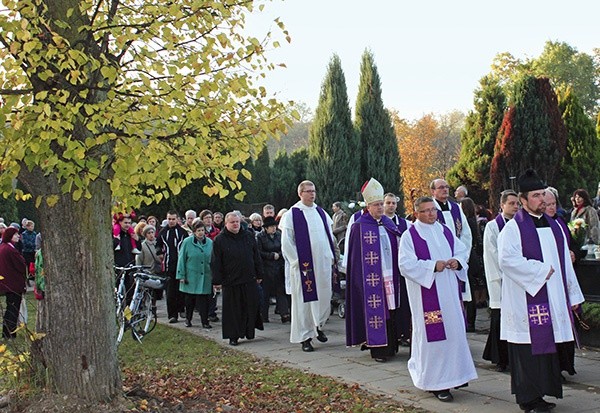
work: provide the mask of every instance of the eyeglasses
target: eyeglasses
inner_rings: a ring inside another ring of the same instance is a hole
[[[444,186],[439,186],[435,188],[436,190],[445,189],[450,189],[450,186],[446,185]]]
[[[316,190],[304,190],[301,192],[306,193],[316,193]]]

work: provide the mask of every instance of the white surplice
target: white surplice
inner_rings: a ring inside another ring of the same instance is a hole
[[[282,252],[289,265],[289,285],[292,298],[291,307],[291,319],[290,342],[295,343],[300,343],[310,338],[317,337],[316,328],[322,329],[330,315],[332,292],[332,272],[333,256],[323,221],[314,204],[310,208],[299,201],[292,208],[296,207],[301,209],[306,220],[310,239],[314,273],[318,297],[317,301],[304,303],[301,281],[300,265],[298,257],[291,209],[282,216],[279,226],[282,232]],[[333,238],[332,227],[333,223],[329,215],[325,213],[328,231]]]
[[[492,309],[499,309],[501,302],[502,276],[498,260],[498,236],[500,232],[497,221],[493,219],[486,224],[483,240],[483,259],[489,299],[489,307]]]
[[[462,302],[459,295],[458,279],[467,283],[467,262],[470,251],[453,233],[455,250],[453,255],[440,223],[428,224],[416,221],[414,225],[420,236],[427,242],[431,258],[430,260],[418,260],[410,231],[405,231],[401,238],[399,257],[400,273],[405,277],[412,316],[412,340],[411,357],[408,362],[408,369],[414,384],[417,388],[429,391],[449,389],[477,378],[476,372],[466,336],[466,328]],[[427,342],[421,292],[421,287],[430,288],[435,279],[446,337],[444,341]],[[448,261],[451,257],[457,259],[463,268],[458,271],[447,269],[441,272],[434,272],[436,260]]]
[[[523,256],[520,232],[516,221],[512,219],[505,225],[498,238],[498,248],[499,264],[502,271],[501,338],[511,343],[524,344],[531,344],[530,338],[526,294],[536,295],[545,283],[547,286],[551,317],[553,328],[555,343],[574,341],[567,303],[556,242],[550,227],[536,229],[540,239],[543,261],[528,259]],[[566,241],[563,238],[567,288],[571,306],[585,301],[580,288],[571,262],[570,255]],[[552,266],[555,271],[549,280],[545,280]]]
[[[461,230],[459,235],[457,236],[469,251],[471,250],[473,234],[472,234],[466,217],[458,203],[461,222]],[[457,230],[451,211],[455,206],[448,199],[447,203],[450,210],[446,211],[441,211],[441,208],[440,203],[434,197],[434,204],[438,210],[442,212],[445,221],[445,225],[451,230],[454,235],[456,235]],[[465,290],[462,294],[463,301],[468,302],[472,300],[472,295],[469,282],[467,282]]]

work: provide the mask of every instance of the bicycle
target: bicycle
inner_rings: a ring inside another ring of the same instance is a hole
[[[115,290],[116,318],[118,329],[117,340],[117,344],[120,343],[127,329],[131,329],[132,337],[140,343],[144,336],[152,331],[156,325],[157,321],[156,307],[153,304],[153,290],[163,288],[167,279],[153,274],[143,272],[148,267],[133,265],[125,267],[114,267],[118,275],[118,284]],[[126,284],[127,274],[133,272],[133,293],[129,305],[127,305],[127,294],[128,290]]]

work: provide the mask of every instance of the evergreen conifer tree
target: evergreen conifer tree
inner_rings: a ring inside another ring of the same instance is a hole
[[[373,177],[381,183],[385,191],[395,193],[401,198],[398,204],[403,205],[403,197],[400,181],[400,158],[395,134],[390,115],[384,107],[382,99],[381,83],[374,57],[370,51],[366,50],[362,56],[360,71],[360,82],[355,111],[355,128],[357,133],[360,152],[360,166],[359,183],[364,182]]]
[[[600,176],[600,140],[596,134],[593,121],[585,114],[585,109],[581,104],[579,99],[570,88],[564,93],[559,96],[559,105],[568,135],[566,154],[561,163],[560,169],[561,173],[556,183],[563,204],[568,199],[574,190],[582,188],[588,191],[595,189],[589,194],[593,195]]]
[[[254,162],[252,174],[252,179],[249,187],[250,189],[248,195],[247,202],[256,203],[266,202],[270,204],[272,195],[271,192],[271,177],[270,160],[267,146],[265,143]]]
[[[474,199],[476,203],[487,203],[490,184],[490,169],[494,152],[494,148],[506,107],[506,98],[502,88],[494,77],[487,75],[480,80],[480,87],[475,91],[474,102],[474,110],[467,115],[466,122],[461,134],[461,150],[458,162],[451,169],[448,174],[448,181],[453,188],[464,184],[469,190],[469,196]]]
[[[278,209],[287,208],[296,202],[296,188],[298,183],[296,179],[296,175],[294,171],[289,157],[286,151],[281,148],[277,153],[273,162],[273,166],[271,172],[272,196],[272,204]]]
[[[543,181],[555,186],[555,181],[561,160],[565,155],[567,136],[567,131],[561,116],[556,95],[547,78],[536,78],[532,76],[525,76],[515,84],[514,103],[504,117],[492,164],[491,177],[490,205],[497,209],[499,195],[502,190],[513,187],[517,178],[529,168],[534,168]]]
[[[355,157],[357,145],[356,136],[353,128],[347,94],[345,79],[340,60],[338,56],[334,55],[329,63],[328,70],[321,88],[321,92],[314,120],[310,128],[308,162],[306,178],[315,183],[317,191],[317,203],[327,209],[334,201],[349,199],[358,189],[358,179],[359,162]]]

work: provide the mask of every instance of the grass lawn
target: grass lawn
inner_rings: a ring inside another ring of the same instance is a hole
[[[119,348],[125,398],[109,405],[91,406],[84,401],[72,400],[45,392],[27,373],[29,362],[29,341],[22,330],[15,341],[0,343],[3,348],[0,354],[0,399],[10,393],[12,411],[43,412],[68,412],[83,411],[108,413],[119,412],[158,412],[162,413],[181,412],[265,412],[289,413],[296,412],[368,412],[387,413],[424,411],[403,406],[387,397],[367,392],[354,385],[345,384],[332,379],[290,368],[268,360],[263,360],[184,331],[160,325],[139,344],[133,340],[128,331]],[[35,324],[35,302],[31,294],[27,294],[30,330]],[[6,367],[23,369],[17,379]]]
[[[158,325],[156,329],[146,337],[141,345],[129,339],[123,341],[119,349],[119,354],[122,365],[124,389],[132,396],[136,396],[136,409],[153,409],[146,402],[155,405],[162,402],[186,411],[227,412],[414,412],[421,411],[405,407],[384,396],[379,396],[334,380],[290,368],[231,349],[184,331]]]

